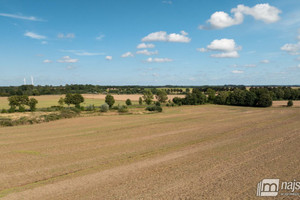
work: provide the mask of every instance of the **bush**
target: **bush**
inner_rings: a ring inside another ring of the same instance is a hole
[[[291,100],[290,99],[287,103],[287,107],[292,107],[293,105],[293,101]]]
[[[105,103],[104,105],[103,103],[100,107],[100,112],[107,112],[109,109],[109,105]]]
[[[127,99],[125,103],[126,103],[127,107],[128,106],[132,105],[132,103],[130,99]]]
[[[1,112],[2,113],[6,113],[9,112],[5,109],[2,109]]]
[[[84,109],[87,111],[95,111],[95,107],[94,104],[88,106]]]
[[[118,107],[118,112],[120,113],[124,113],[128,112],[128,110],[127,106],[123,105]]]
[[[11,119],[7,118],[0,118],[0,126],[13,126],[13,121]]]
[[[157,102],[155,102],[156,107],[157,106],[161,106],[161,104],[158,100]]]
[[[150,106],[146,107],[146,110],[149,111],[154,112],[152,111],[162,112],[162,107],[160,106],[155,106],[157,105],[153,106]]]

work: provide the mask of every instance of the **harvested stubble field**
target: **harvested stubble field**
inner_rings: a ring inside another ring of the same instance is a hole
[[[228,106],[203,105],[205,106],[186,106],[170,108],[165,108],[164,112],[155,114],[102,116],[69,119],[34,125],[0,128],[0,196],[4,199],[144,199],[255,199],[257,183],[264,178],[277,178],[288,181],[299,180],[300,162],[300,108],[281,108],[277,107],[265,108],[234,107]]]

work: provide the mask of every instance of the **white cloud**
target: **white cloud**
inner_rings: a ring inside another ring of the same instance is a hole
[[[146,62],[153,63],[154,62],[158,63],[169,62],[174,61],[172,59],[168,58],[151,58],[151,57],[147,59]]]
[[[42,39],[46,39],[46,36],[40,35],[33,32],[28,32],[28,31],[23,35],[29,37],[33,39],[40,39],[38,40]]]
[[[281,47],[281,50],[285,51],[290,54],[293,55],[300,55],[300,42],[296,44],[285,44],[285,45]]]
[[[185,36],[189,34],[183,30],[179,32],[181,33],[181,34]]]
[[[75,34],[73,33],[71,33],[65,34],[60,33],[56,36],[61,39],[67,38],[65,39],[70,39],[75,38]]]
[[[44,45],[49,43],[46,41],[42,41],[41,44],[45,44]]]
[[[273,23],[279,21],[280,19],[279,15],[281,12],[279,9],[273,6],[271,6],[267,3],[265,4],[258,4],[251,8],[243,5],[238,5],[237,8],[232,9],[231,13],[232,12],[235,13],[239,12],[245,14],[245,15],[249,15],[253,17],[257,20],[260,20],[266,23]]]
[[[39,19],[33,16],[26,16],[11,14],[4,13],[0,13],[0,16],[12,18],[25,20],[34,21],[44,21],[41,19]]]
[[[266,64],[270,63],[270,61],[266,59],[265,60],[261,60],[260,63]]]
[[[59,60],[57,60],[57,62],[62,63],[76,63],[80,60],[77,59],[74,59],[69,56],[65,56],[63,57]]]
[[[233,70],[232,73],[236,74],[240,74],[244,73],[244,71],[240,70]]]
[[[201,52],[215,51],[220,53],[216,54],[212,54],[211,57],[220,58],[235,58],[239,57],[238,51],[242,49],[242,47],[241,46],[237,46],[234,40],[232,39],[228,39],[224,38],[219,40],[218,39],[214,40],[205,48],[198,48],[197,50]]]
[[[158,53],[157,49],[156,51],[149,51],[146,49],[138,51],[137,50],[136,54],[143,54],[148,56],[153,55],[159,54]]]
[[[120,56],[124,58],[127,57],[133,57],[134,56],[131,52],[127,52],[122,55]]]
[[[91,53],[93,52],[89,52],[82,50],[61,50],[59,51],[72,53],[78,56],[92,56],[103,55],[106,53],[99,52],[95,52]]]
[[[171,5],[173,2],[170,0],[166,0],[162,1],[162,3]]]
[[[52,63],[53,61],[47,59],[42,62],[44,63]]]
[[[96,40],[101,40],[106,36],[102,34],[97,37],[96,36]]]
[[[141,43],[139,44],[138,44],[136,48],[140,49],[143,48],[153,48],[156,46],[154,44],[148,43]]]
[[[184,32],[185,35],[181,34],[183,33],[179,34],[175,33],[167,34],[167,32],[163,31],[157,31],[159,32],[154,32],[147,35],[146,37],[142,38],[142,41],[145,42],[153,41],[168,42],[176,42],[187,43],[191,41],[191,39],[186,36],[187,34],[188,33]]]
[[[65,68],[68,70],[72,70],[77,68],[76,67],[71,65],[69,65]]]
[[[239,56],[238,52],[237,51],[234,51],[230,52],[224,52],[216,54],[212,54],[211,57],[220,58],[238,58]]]
[[[203,48],[198,48],[195,50],[202,52],[207,52],[207,49]]]
[[[210,18],[210,19],[206,21],[211,25],[209,26],[199,26],[200,29],[221,29],[235,25],[237,25],[243,23],[244,17],[244,15],[249,15],[253,17],[254,17],[254,19],[262,21],[266,23],[272,23],[277,22],[280,18],[279,14],[282,12],[277,8],[266,3],[267,4],[257,4],[253,7],[243,6],[245,5],[239,5],[235,8],[231,9],[231,13],[233,14],[233,17],[229,16],[229,14],[225,12],[221,11],[216,12],[212,14]]]
[[[106,56],[105,59],[110,61],[111,59],[112,61],[112,56]]]
[[[244,66],[244,67],[249,68],[257,67],[257,65],[255,64],[247,64],[245,65]]]
[[[212,28],[215,29],[221,29],[235,25],[237,25],[242,23],[244,18],[243,15],[244,14],[238,13],[240,12],[234,14],[234,17],[231,17],[226,13],[222,11],[218,11],[211,15],[211,17],[207,22],[211,24],[211,27],[199,26],[200,29]]]

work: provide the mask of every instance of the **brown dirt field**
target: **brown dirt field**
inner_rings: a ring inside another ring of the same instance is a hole
[[[277,178],[288,181],[299,180],[300,162],[299,152],[300,132],[300,110],[296,108],[273,107],[269,108],[255,108],[207,105],[202,106],[186,106],[170,108],[165,108],[163,113],[140,115],[99,116],[61,120],[48,123],[16,127],[0,128],[0,197],[6,199],[138,199],[256,199],[256,187],[258,182],[265,178]]]
[[[272,106],[275,107],[286,107],[287,106],[287,102],[289,101],[273,101]],[[293,107],[300,107],[300,101],[293,101]]]

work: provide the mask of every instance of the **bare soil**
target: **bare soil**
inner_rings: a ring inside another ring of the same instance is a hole
[[[265,108],[255,108],[211,105],[202,106],[186,106],[170,108],[165,108],[163,113],[140,115],[97,116],[62,120],[41,124],[27,126],[0,128],[0,198],[8,199],[129,199],[262,199],[256,197],[256,187],[258,182],[265,178],[277,178],[288,181],[299,180],[300,162],[299,152],[300,132],[300,110],[296,108],[277,107]]]

